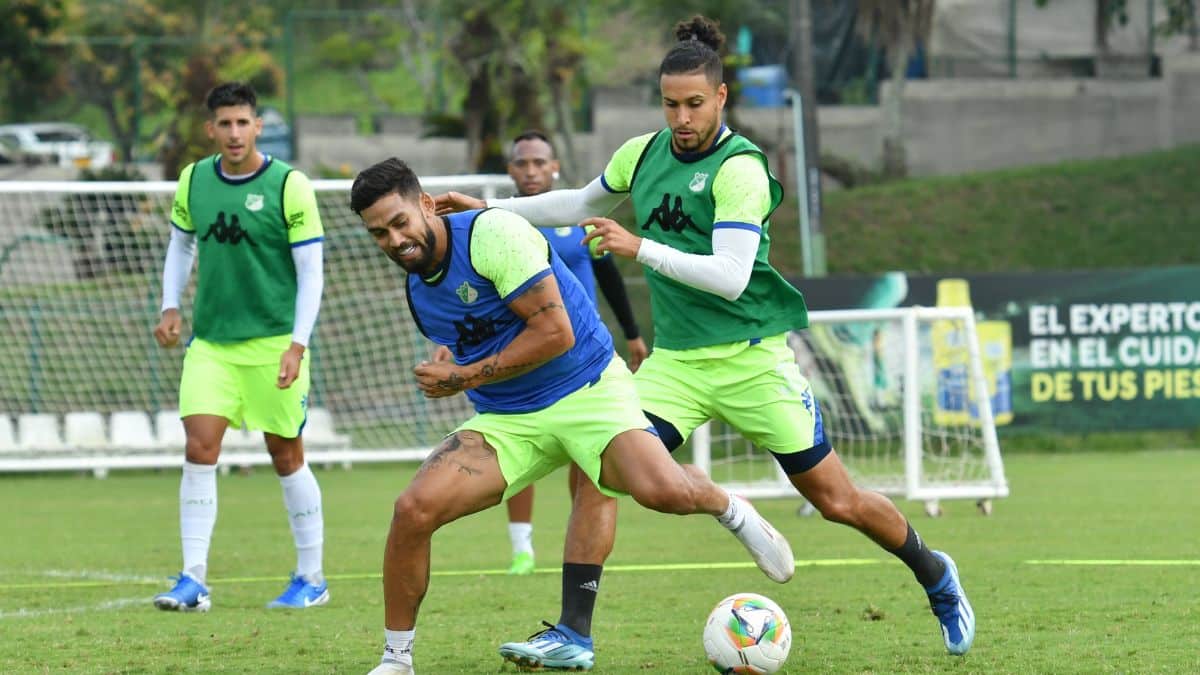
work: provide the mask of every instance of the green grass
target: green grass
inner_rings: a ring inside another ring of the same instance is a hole
[[[1006,458],[1013,497],[997,502],[992,518],[977,516],[972,503],[950,503],[942,519],[925,518],[918,504],[901,504],[928,542],[954,553],[980,622],[975,647],[964,659],[945,656],[935,622],[908,571],[850,529],[795,516],[796,500],[761,501],[760,508],[791,540],[802,565],[791,584],[774,586],[753,569],[606,572],[593,631],[598,644],[598,673],[707,673],[699,638],[704,617],[717,600],[734,591],[761,592],[780,602],[792,621],[795,645],[785,673],[1196,672],[1200,667],[1194,632],[1200,618],[1196,580],[1200,524],[1200,453],[1190,450],[1049,455],[1015,454]],[[381,646],[382,599],[378,573],[392,500],[412,476],[412,466],[360,466],[351,471],[319,471],[326,504],[326,571],[333,577],[331,605],[299,614],[267,611],[262,606],[283,588],[293,557],[275,478],[266,470],[220,480],[220,510],[210,565],[215,610],[206,615],[165,614],[150,608],[149,599],[178,567],[176,473],[124,473],[101,481],[72,475],[0,478],[0,542],[0,660],[6,673],[74,672],[119,673],[363,673],[376,662]],[[565,491],[561,472],[541,483],[535,518],[540,573],[523,579],[498,574],[509,558],[503,511],[496,508],[449,525],[435,537],[432,582],[420,616],[416,652],[419,673],[514,672],[494,654],[498,642],[524,637],[557,615]],[[740,547],[707,517],[670,517],[647,512],[625,499],[611,565],[743,561]],[[1026,562],[1045,559],[1189,560],[1194,565],[1043,567]],[[803,566],[804,560],[866,558],[878,563],[858,566]],[[108,582],[94,578],[97,573],[143,577],[148,581]],[[100,604],[117,600],[136,603],[102,610]]]
[[[889,270],[929,273],[972,271],[979,272],[1150,266],[1197,263],[1196,248],[1180,245],[1183,233],[1193,232],[1200,219],[1200,202],[1194,198],[1195,177],[1200,171],[1200,145],[1115,159],[1080,161],[946,177],[923,178],[825,194],[823,222],[830,273],[867,273]],[[781,238],[788,239],[791,227],[776,228]],[[781,223],[797,222],[783,211]]]

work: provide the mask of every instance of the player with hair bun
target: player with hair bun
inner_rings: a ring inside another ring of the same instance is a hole
[[[826,519],[854,527],[905,563],[925,590],[950,654],[966,654],[974,637],[975,619],[950,556],[929,549],[889,498],[856,486],[826,436],[819,405],[786,340],[788,332],[809,326],[804,297],[769,264],[769,217],[782,200],[782,187],[769,171],[767,157],[756,145],[721,122],[728,93],[720,53],[725,40],[716,23],[701,15],[675,25],[676,42],[662,60],[659,68],[661,100],[667,128],[628,140],[614,153],[602,175],[581,189],[552,191],[538,196],[488,200],[487,205],[515,211],[536,225],[571,220],[595,227],[586,240],[600,240],[597,249],[642,262],[650,291],[655,333],[654,350],[634,376],[644,411],[669,449],[678,448],[697,426],[718,417],[755,444],[770,451],[796,488]],[[501,653],[523,651],[527,657],[551,656],[564,641],[537,636],[532,641],[502,645]],[[440,212],[482,207],[483,201],[453,192],[438,197]],[[630,197],[636,220],[628,229],[602,216]]]

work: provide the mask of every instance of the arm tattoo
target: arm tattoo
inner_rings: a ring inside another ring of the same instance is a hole
[[[556,309],[564,309],[564,305],[557,303],[547,303],[532,313],[530,315],[526,321],[544,312]]]
[[[441,390],[455,392],[461,391],[465,388],[466,380],[460,375],[456,373],[452,373],[446,378],[436,382],[436,386]]]

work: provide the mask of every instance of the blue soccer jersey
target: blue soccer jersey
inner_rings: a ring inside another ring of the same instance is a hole
[[[446,253],[438,270],[430,277],[409,274],[406,283],[411,312],[421,332],[435,343],[449,347],[458,365],[477,362],[505,349],[525,327],[525,323],[506,304],[549,275],[555,277],[573,328],[575,343],[570,350],[529,372],[504,381],[483,385],[465,392],[478,412],[521,413],[544,409],[575,390],[596,381],[614,355],[612,338],[579,280],[551,248],[543,236],[519,215],[496,209],[467,211],[445,217],[449,232]]]
[[[581,243],[586,233],[583,227],[577,225],[557,227],[542,227],[538,228],[550,243],[551,246],[579,281],[593,304],[597,303],[596,287],[592,263],[593,258],[587,246]]]

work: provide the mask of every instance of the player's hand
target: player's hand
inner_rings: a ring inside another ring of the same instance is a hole
[[[434,351],[432,358],[433,362],[448,362],[453,361],[453,355],[450,349],[443,345],[439,345]]]
[[[635,259],[641,244],[641,238],[633,234],[611,219],[600,217],[590,217],[578,223],[582,226],[593,228],[583,238],[582,243],[590,245],[592,241],[598,239],[599,243],[590,248],[597,254],[610,253],[623,257]]]
[[[182,321],[178,309],[172,308],[164,311],[159,322],[154,330],[154,336],[160,347],[167,348],[177,345],[180,337]]]
[[[440,398],[454,395],[466,389],[467,381],[461,374],[457,365],[452,362],[435,362],[423,361],[414,368],[418,386],[427,398]]]
[[[649,350],[641,336],[627,341],[628,353],[627,364],[631,372],[636,373],[639,367],[649,354]]]
[[[301,362],[306,346],[293,342],[288,349],[283,352],[280,359],[280,365],[279,374],[277,380],[277,387],[280,389],[285,389],[291,386],[298,376]]]
[[[461,193],[452,191],[434,196],[435,210],[436,215],[442,215],[474,209],[481,209],[486,208],[486,204],[485,200],[477,198]]]

